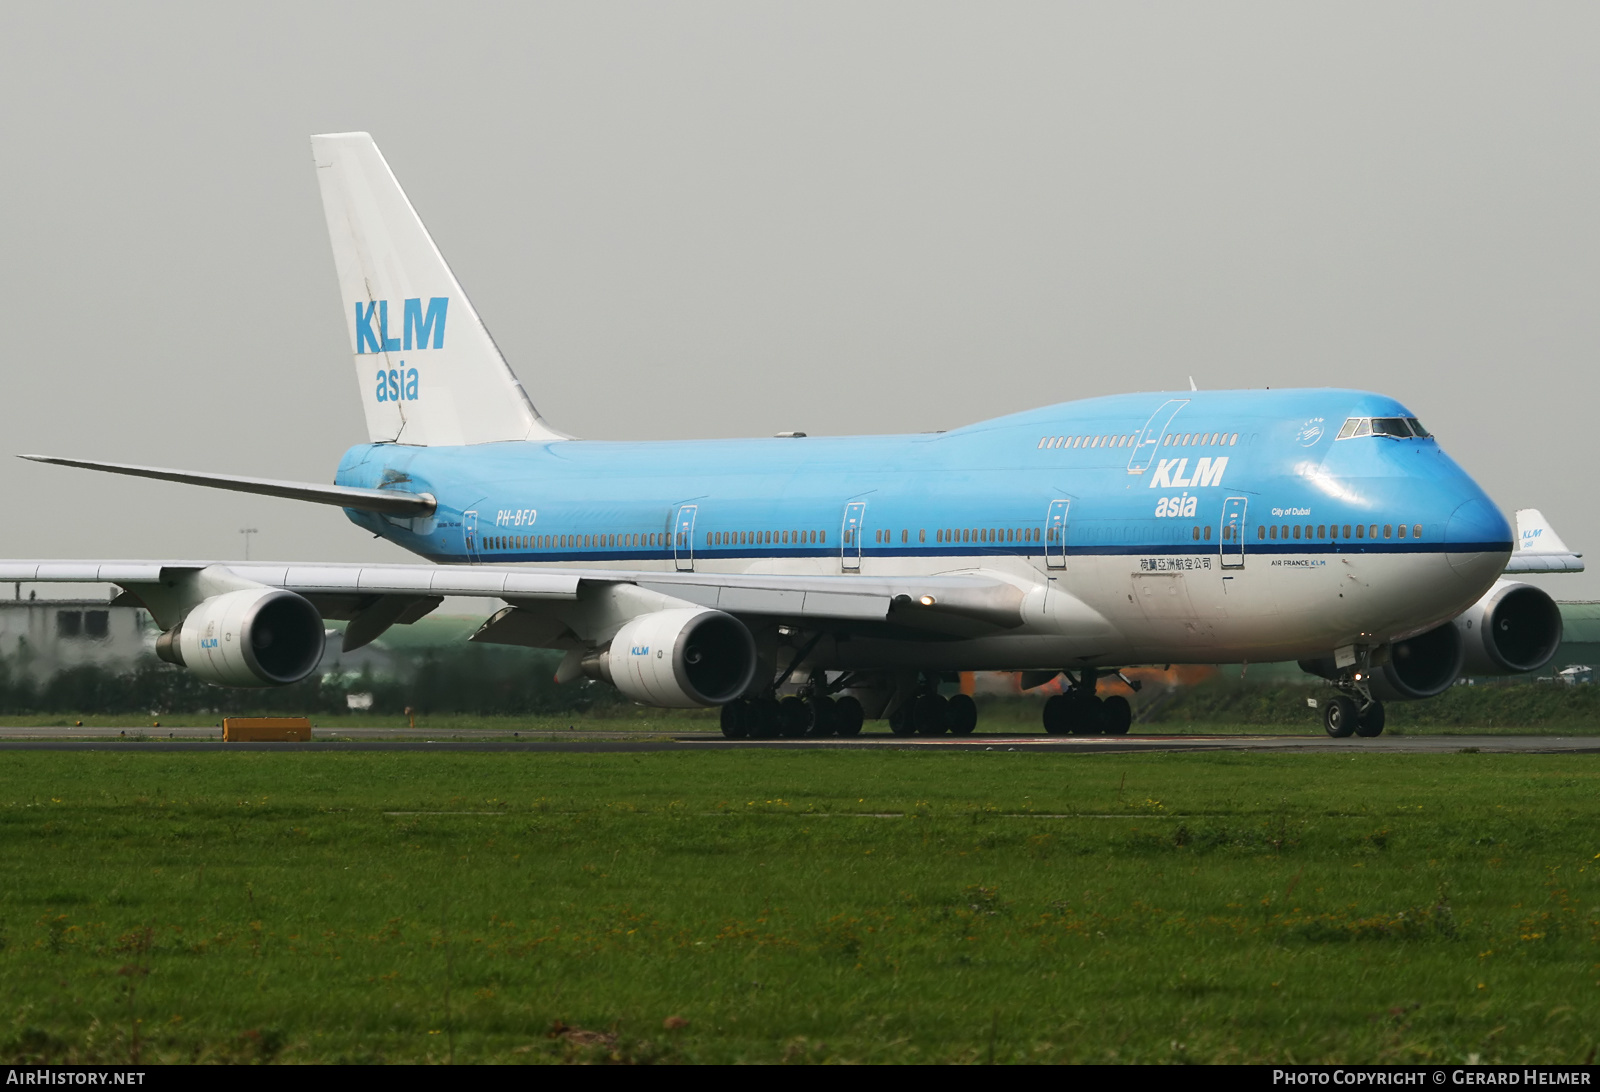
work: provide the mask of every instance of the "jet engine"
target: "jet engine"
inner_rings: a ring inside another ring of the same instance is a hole
[[[161,635],[155,645],[159,658],[185,667],[209,683],[232,687],[267,687],[288,685],[304,679],[319,665],[325,644],[323,619],[307,599],[288,591],[263,587],[242,589],[205,599],[190,612],[179,625]]]
[[[1464,671],[1469,674],[1488,675],[1518,674],[1537,670],[1546,665],[1555,654],[1562,640],[1563,626],[1559,607],[1547,593],[1533,585],[1501,579],[1486,595],[1453,622],[1460,633],[1465,650]]]
[[[1465,651],[1462,634],[1453,623],[1446,623],[1402,641],[1394,642],[1389,651],[1389,659],[1375,670],[1370,681],[1373,696],[1381,700],[1414,700],[1435,696],[1449,688],[1461,672]]]
[[[722,705],[744,694],[756,672],[757,657],[754,639],[742,622],[724,612],[702,608],[676,608],[644,614],[627,622],[606,646],[583,660],[584,673],[607,681],[632,700],[659,707],[687,708]]]

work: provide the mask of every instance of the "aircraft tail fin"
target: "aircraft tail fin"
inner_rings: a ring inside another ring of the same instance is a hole
[[[1521,509],[1516,512],[1517,538],[1516,547],[1506,567],[1506,572],[1583,572],[1585,567],[1581,555],[1573,553],[1553,529],[1541,512],[1535,509]]]
[[[312,145],[370,441],[434,446],[567,438],[544,423],[455,278],[370,135],[362,132],[312,136]]]

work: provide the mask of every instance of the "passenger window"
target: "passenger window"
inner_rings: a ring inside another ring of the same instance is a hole
[[[1196,525],[1193,529],[1193,540],[1198,541],[1200,540],[1200,528]]]
[[[1318,539],[1326,539],[1326,525],[1318,525]]]
[[[1401,540],[1407,538],[1408,526],[1403,524],[1398,526],[1398,536]]]
[[[1297,540],[1301,538],[1301,528],[1299,525],[1295,525],[1293,529],[1293,537]]]
[[[1356,538],[1360,539],[1364,537],[1364,532],[1365,528],[1364,525],[1356,525],[1355,529],[1356,531]]]
[[[1413,525],[1412,535],[1414,539],[1421,539],[1423,531],[1421,524]]]
[[[1384,538],[1389,540],[1392,536],[1392,525],[1384,525]]]
[[[1370,525],[1369,531],[1368,533],[1370,538],[1375,539],[1378,537],[1378,525]]]
[[[1263,525],[1258,525],[1258,540],[1264,541],[1266,538],[1266,527]]]
[[[1210,541],[1212,536],[1212,528],[1210,525],[1206,525],[1203,530],[1204,534],[1203,536],[1205,541]]]

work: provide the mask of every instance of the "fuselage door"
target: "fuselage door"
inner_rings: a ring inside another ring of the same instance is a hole
[[[856,572],[860,570],[862,553],[862,541],[866,502],[851,502],[846,505],[841,530],[841,566],[844,571]]]
[[[1173,418],[1187,403],[1188,399],[1172,399],[1163,403],[1150,418],[1138,437],[1138,442],[1127,467],[1129,473],[1142,473],[1148,469],[1161,445],[1162,439]]]
[[[684,504],[677,509],[673,524],[673,551],[677,571],[693,571],[694,567],[693,545],[694,541],[694,530],[698,505]]]
[[[1221,553],[1221,567],[1225,569],[1236,569],[1244,567],[1244,539],[1247,498],[1241,497],[1233,497],[1226,500],[1223,513],[1220,549]]]
[[[1070,500],[1058,499],[1051,502],[1048,512],[1045,533],[1045,551],[1048,569],[1064,569],[1066,565],[1066,544],[1067,520]]]
[[[465,553],[468,561],[473,562],[478,561],[479,545],[477,541],[478,527],[478,513],[475,509],[463,512],[463,540]]]

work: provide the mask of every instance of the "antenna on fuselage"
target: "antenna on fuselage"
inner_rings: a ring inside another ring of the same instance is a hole
[[[1191,391],[1198,391],[1198,388],[1195,382],[1192,374],[1189,378],[1189,383]]]

